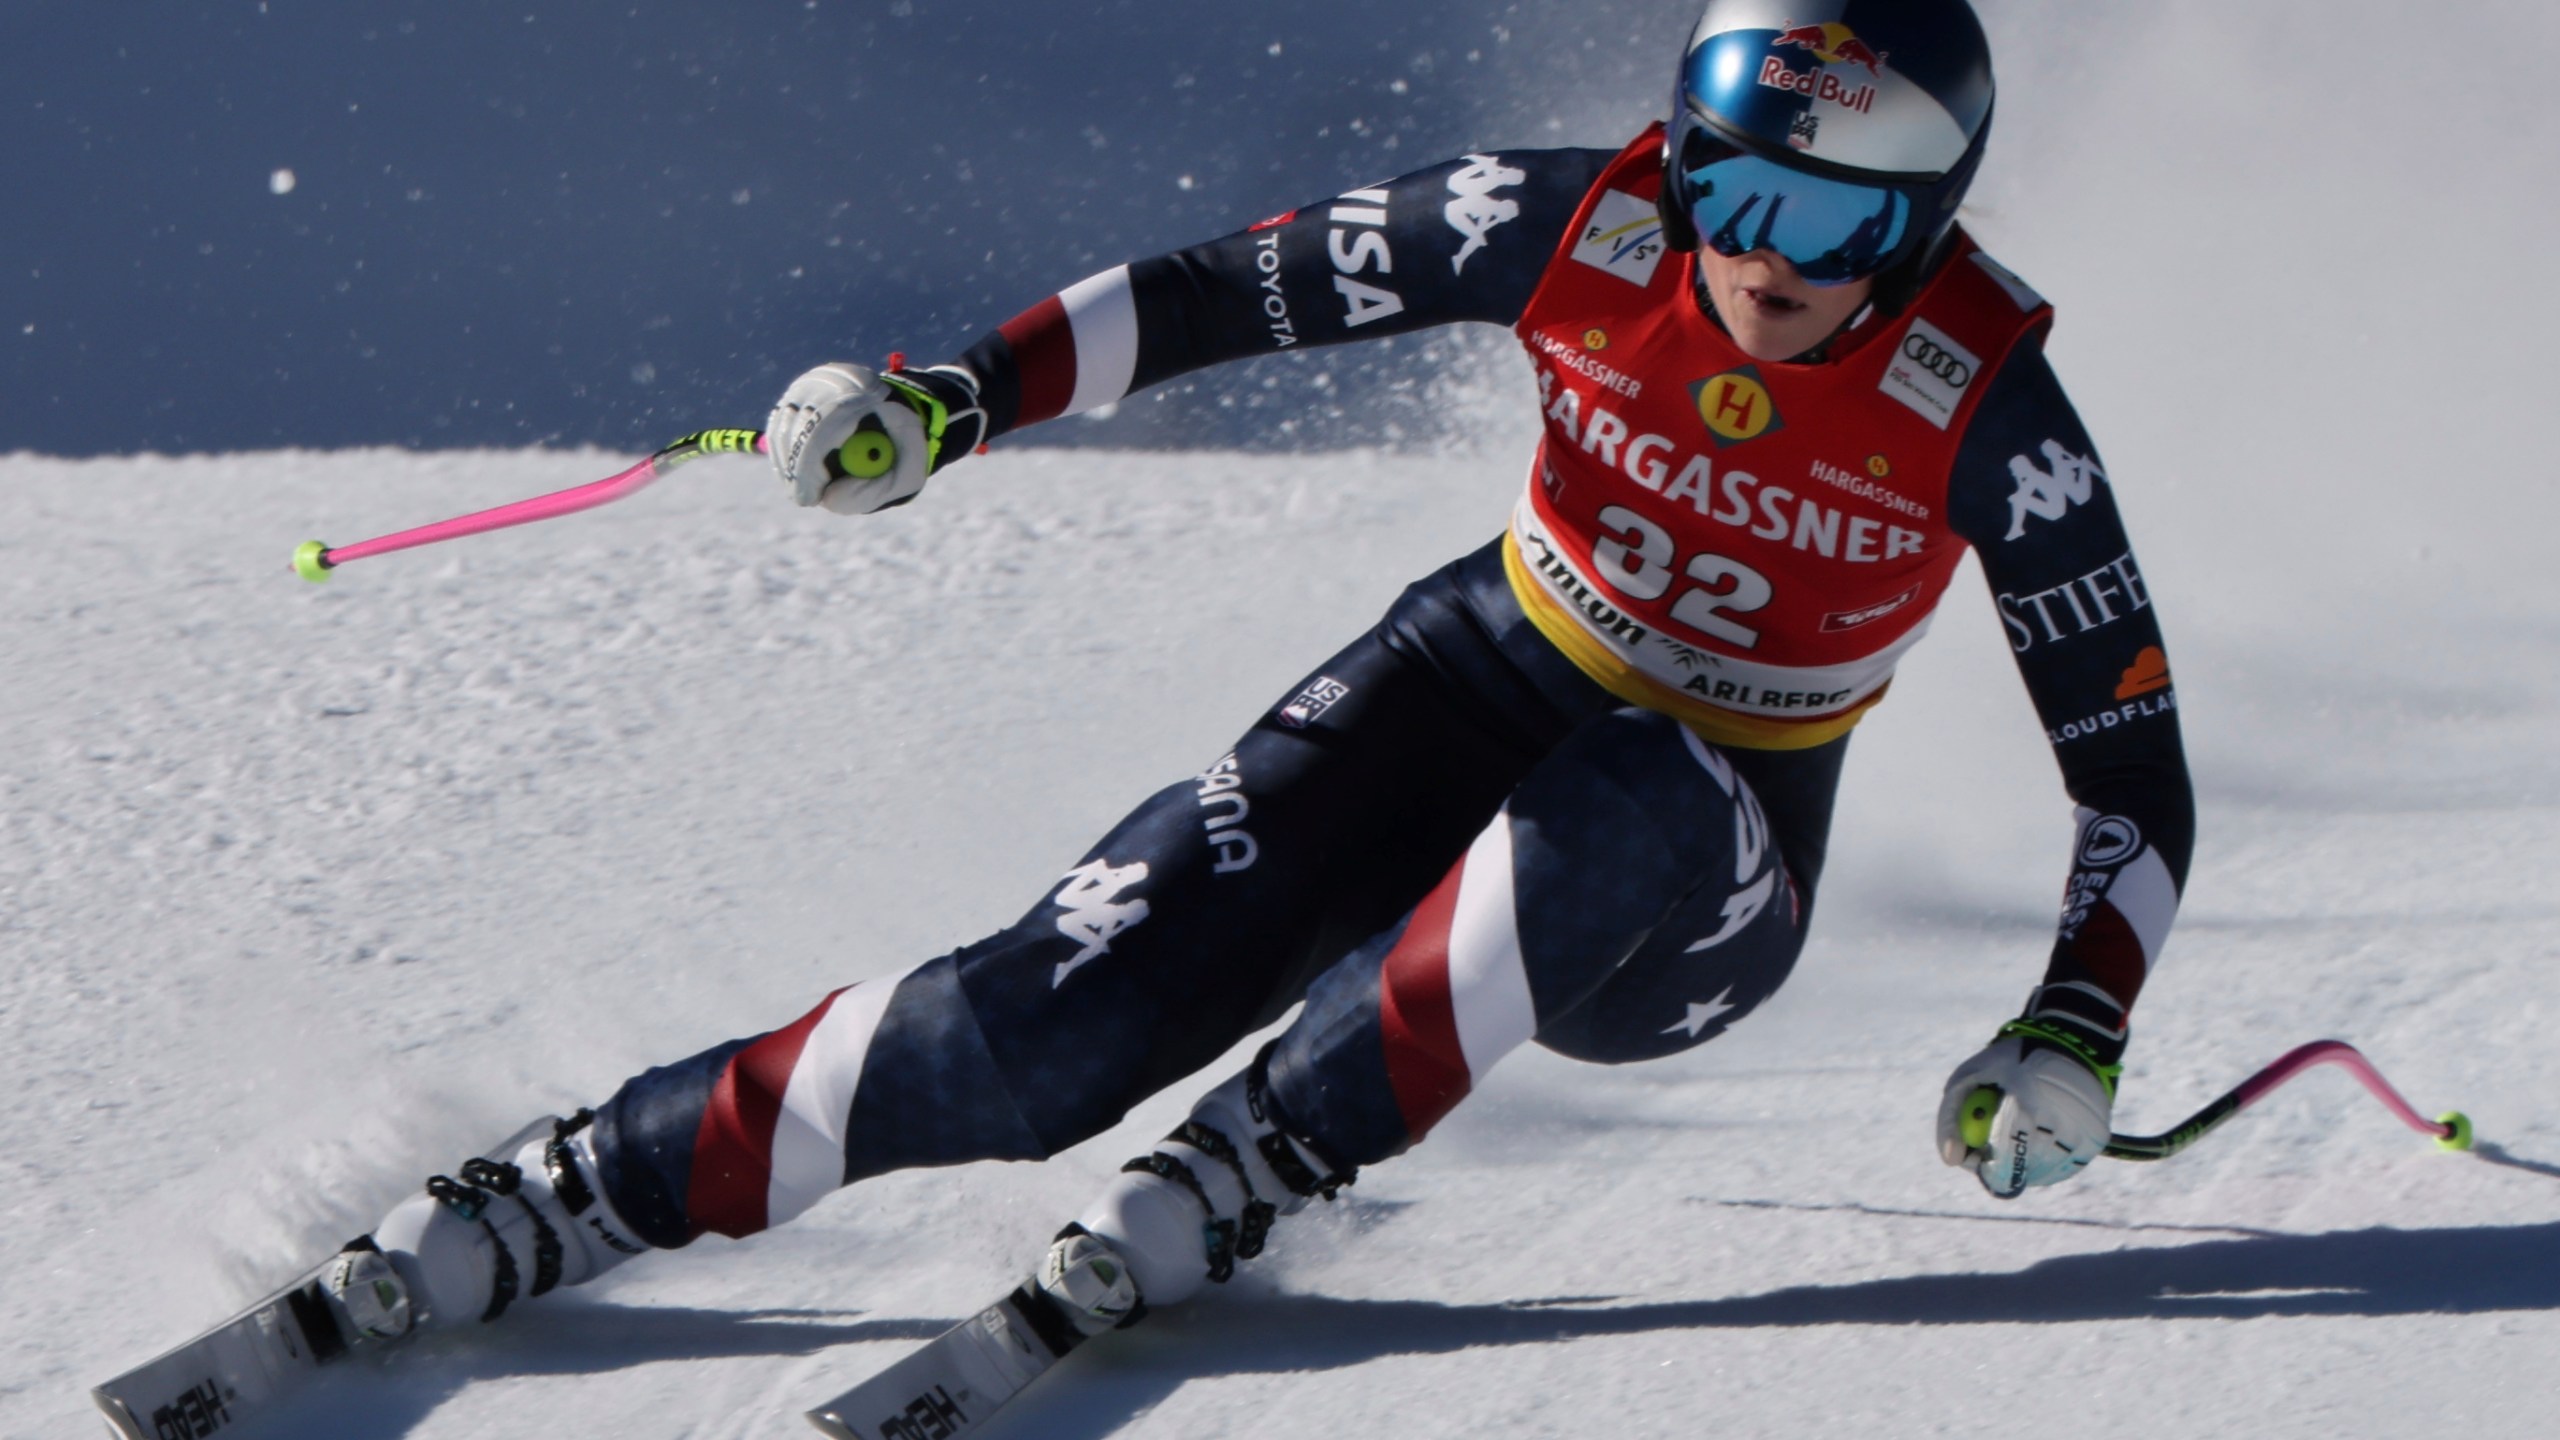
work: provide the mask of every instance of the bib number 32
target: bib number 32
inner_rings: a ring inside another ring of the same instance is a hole
[[[1703,551],[1690,557],[1681,573],[1697,584],[1686,588],[1672,604],[1669,617],[1697,632],[1745,649],[1756,646],[1761,632],[1730,617],[1763,609],[1774,597],[1774,585],[1758,571],[1728,557]],[[1593,566],[1608,583],[1634,599],[1649,601],[1660,598],[1674,585],[1676,549],[1672,536],[1662,527],[1623,506],[1609,506],[1596,519],[1619,538],[1602,538],[1593,545]]]

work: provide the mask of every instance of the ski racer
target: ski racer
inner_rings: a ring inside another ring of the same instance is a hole
[[[350,1323],[373,1337],[484,1320],[644,1252],[781,1224],[839,1186],[902,1167],[1045,1158],[1087,1139],[1303,1001],[1298,1018],[1055,1240],[1036,1287],[1056,1320],[1091,1334],[1193,1293],[1261,1250],[1275,1221],[1420,1141],[1504,1053],[1528,1041],[1598,1064],[1674,1055],[1712,1039],[1778,989],[1805,941],[1845,749],[1971,547],[2079,818],[2057,938],[2021,1013],[1949,1077],[1937,1121],[1940,1153],[2001,1197],[2069,1178],[2104,1146],[2130,1010],[2171,926],[2192,849],[2193,808],[2160,623],[2093,447],[2041,351],[2052,310],[1954,222],[1987,140],[1994,92],[1986,39],[1962,0],[1710,0],[1681,55],[1672,117],[1617,149],[1476,152],[1069,285],[941,365],[820,365],[787,388],[768,426],[775,468],[797,502],[855,515],[916,501],[929,478],[989,441],[1221,362],[1474,320],[1509,327],[1534,366],[1544,433],[1504,533],[1412,585],[1373,629],[1309,672],[1220,757],[1140,804],[1006,931],[828,997],[796,1022],[649,1071],[570,1120],[548,1120],[413,1197],[338,1259],[330,1284]],[[1957,1110],[1983,1086],[2001,1096],[1987,1144],[1967,1144]],[[844,445],[883,432],[895,463],[847,474]]]

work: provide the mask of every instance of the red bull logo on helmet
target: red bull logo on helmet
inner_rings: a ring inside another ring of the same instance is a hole
[[[1774,38],[1757,78],[1760,85],[1802,95],[1861,113],[1872,113],[1878,87],[1871,83],[1853,85],[1832,72],[1831,66],[1857,66],[1878,79],[1888,55],[1873,49],[1846,26],[1835,23],[1783,27]],[[1824,67],[1799,72],[1791,66],[1783,52],[1791,49],[1809,52]]]
[[[1848,27],[1837,22],[1801,26],[1785,25],[1771,44],[1772,51],[1792,47],[1809,51],[1826,64],[1854,64],[1866,69],[1870,75],[1880,78],[1882,66],[1889,57],[1873,49]]]
[[[1773,55],[1765,60],[1758,77],[1759,85],[1807,96],[1861,113],[1872,113],[1878,87],[1872,84],[1849,85],[1827,70],[1793,71],[1783,58]]]

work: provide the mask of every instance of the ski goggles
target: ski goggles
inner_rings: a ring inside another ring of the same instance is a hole
[[[1901,258],[1913,236],[1916,196],[1909,187],[1860,183],[1818,175],[1762,158],[1692,121],[1681,138],[1670,180],[1675,201],[1685,208],[1703,245],[1728,258],[1766,250],[1785,258],[1808,283],[1822,288],[1844,284],[1882,272]]]

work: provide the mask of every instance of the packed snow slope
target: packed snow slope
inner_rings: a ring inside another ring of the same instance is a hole
[[[2560,576],[2548,440],[2550,274],[2552,102],[2475,74],[2488,57],[2560,38],[2548,11],[2469,4],[2495,46],[2434,44],[2396,6],[2197,3],[2114,10],[2008,65],[2003,155],[1976,222],[1993,248],[2062,304],[2055,359],[2089,416],[2163,614],[2200,787],[2202,839],[2180,927],[2140,1009],[2119,1126],[2159,1130],[2302,1039],[2351,1038],[2423,1107],[2469,1109],[2482,1151],[2443,1155],[2330,1071],[2301,1080],[2184,1156],[1999,1204],[1935,1161],[1929,1129],[1942,1075],[2010,1015],[2042,966],[2071,823],[1987,599],[1967,580],[1853,748],[1820,922],[1794,984],[1735,1034],[1675,1062],[1607,1071],[1522,1053],[1422,1146],[1297,1221],[1229,1288],[1079,1354],[998,1436],[2047,1436],[2062,1428],[2169,1437],[2544,1435],[2560,1317],[2560,1104],[2547,1075],[2560,998]],[[363,1228],[413,1185],[536,1115],[599,1099],[638,1068],[789,1021],[835,985],[890,972],[1010,920],[1131,801],[1196,769],[1418,574],[1494,533],[1520,475],[1527,385],[1518,365],[1488,369],[1473,433],[1441,454],[1266,457],[1008,449],[945,475],[916,506],[861,522],[792,511],[753,465],[707,461],[610,510],[353,567],[318,589],[284,570],[298,539],[349,539],[604,475],[627,457],[555,452],[0,458],[0,1436],[91,1435],[85,1387],[179,1339]],[[1054,1163],[891,1176],[748,1243],[712,1239],[324,1388],[280,1434],[339,1440],[626,1434],[712,1440],[801,1433],[796,1414],[1010,1285],[1060,1224],[1188,1104],[1187,1086]],[[2387,114],[2356,78],[2381,73],[2460,100]]]

